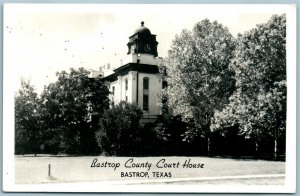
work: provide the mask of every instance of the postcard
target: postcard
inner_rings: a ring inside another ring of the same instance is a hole
[[[10,192],[139,192],[192,193],[295,193],[296,186],[296,6],[291,4],[8,4],[4,5],[3,40],[3,191]]]

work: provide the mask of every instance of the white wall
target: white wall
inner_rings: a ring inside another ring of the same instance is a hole
[[[160,103],[161,103],[161,101],[157,96],[156,94],[162,89],[162,80],[160,74],[155,74],[139,73],[139,97],[139,105],[142,109],[143,105],[143,79],[144,77],[148,77],[149,79],[149,110],[148,112],[144,112],[144,115],[145,117],[153,115],[159,115],[161,112],[161,107],[157,104]]]
[[[128,98],[128,103],[137,103],[136,89],[138,85],[138,105],[143,109],[143,78],[148,76],[149,80],[149,111],[144,111],[144,118],[151,118],[157,115],[161,115],[161,99],[157,97],[157,92],[161,91],[162,87],[162,79],[160,74],[140,73],[136,71],[131,71],[126,75],[122,76],[118,76],[117,81],[111,82],[110,85],[110,90],[112,93],[112,87],[115,86],[114,103],[115,105],[119,103],[126,100],[126,95]],[[120,66],[130,63],[137,63],[138,58],[140,64],[159,65],[163,63],[163,59],[160,57],[154,57],[153,55],[145,54],[130,54],[126,58],[122,60]],[[108,69],[110,70],[105,70],[105,77],[113,73],[112,69]],[[125,82],[128,78],[128,91],[125,90]],[[112,95],[110,95],[110,99],[112,100]],[[138,84],[137,83],[138,78]]]
[[[145,111],[144,113],[144,117],[149,117],[153,115],[159,115],[161,112],[161,108],[159,104],[161,103],[161,99],[157,97],[157,92],[159,92],[162,88],[162,81],[161,76],[162,75],[158,74],[138,73],[138,104],[142,109],[143,107],[143,78],[148,76],[149,80],[149,111]],[[114,101],[115,105],[119,103],[121,101],[125,101],[127,95],[128,99],[128,103],[136,103],[136,97],[137,73],[136,71],[132,71],[127,74],[128,75],[120,76],[119,75],[118,80],[110,83],[110,92],[112,92],[113,85],[115,88]],[[126,77],[128,80],[128,89],[126,92],[125,87],[125,83]],[[110,95],[110,99],[112,100],[112,95]]]

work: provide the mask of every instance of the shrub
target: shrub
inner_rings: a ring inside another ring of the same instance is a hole
[[[96,133],[96,139],[98,144],[101,149],[106,155],[121,156],[125,156],[136,155],[137,149],[141,142],[140,131],[141,126],[139,122],[143,114],[142,110],[138,106],[124,102],[119,102],[121,103],[105,111],[102,118],[100,120],[100,129]]]

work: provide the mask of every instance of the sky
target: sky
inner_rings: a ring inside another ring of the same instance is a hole
[[[229,29],[233,36],[251,29],[257,25],[268,21],[273,14],[281,14],[285,13],[284,7],[289,5],[204,5],[198,4],[190,5],[148,5],[142,4],[138,5],[126,4],[121,5],[87,4],[8,4],[4,6],[3,39],[3,54],[4,74],[9,73],[12,78],[12,87],[17,91],[20,87],[21,78],[29,80],[39,94],[44,86],[57,80],[55,72],[75,68],[83,67],[88,70],[98,70],[100,66],[109,63],[113,65],[120,64],[120,60],[126,57],[128,39],[140,25],[141,21],[145,21],[145,26],[149,28],[152,34],[157,34],[158,48],[158,56],[165,58],[176,34],[180,34],[183,29],[191,30],[196,23],[206,18],[212,21],[216,20]]]

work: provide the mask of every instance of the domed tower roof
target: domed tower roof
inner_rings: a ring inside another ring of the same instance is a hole
[[[144,23],[142,20],[141,25],[141,26],[135,30],[134,34],[138,34],[136,33],[142,34],[146,34],[151,35],[151,31],[146,27],[145,28]]]

